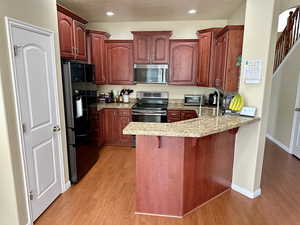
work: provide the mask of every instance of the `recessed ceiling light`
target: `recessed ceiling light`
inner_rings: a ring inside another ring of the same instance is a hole
[[[113,12],[109,11],[107,11],[106,14],[108,16],[113,16],[115,14]]]
[[[191,9],[187,12],[190,14],[196,14],[197,12],[197,10],[195,9]]]

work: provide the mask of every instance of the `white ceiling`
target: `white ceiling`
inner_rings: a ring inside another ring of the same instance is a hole
[[[132,21],[151,21],[174,20],[184,20],[215,19],[227,19],[232,12],[239,7],[244,0],[58,0],[58,2],[77,13],[90,22],[109,22]],[[196,9],[199,13],[192,15],[186,13],[190,9]],[[105,11],[112,11],[116,14],[111,17],[106,16]]]

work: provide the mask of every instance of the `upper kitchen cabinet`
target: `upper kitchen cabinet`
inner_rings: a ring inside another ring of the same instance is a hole
[[[105,67],[106,63],[105,50],[105,46],[104,41],[108,39],[110,36],[108,33],[104,32],[96,31],[92,30],[88,30],[87,41],[88,49],[89,63],[91,63],[95,65],[95,83],[98,85],[102,85],[107,83]]]
[[[184,85],[196,85],[196,80],[198,69],[198,40],[170,40],[170,55],[169,78],[169,84]]]
[[[105,41],[106,54],[106,58],[107,66],[106,71],[109,85],[110,84],[114,84],[118,85],[118,84],[122,85],[127,84],[133,84],[133,45],[132,41],[128,41],[108,40],[109,41]]]
[[[199,53],[198,55],[199,69],[197,77],[197,85],[200,86],[206,87],[210,87],[214,86],[215,79],[214,72],[214,60],[215,56],[214,54],[215,52],[216,34],[222,30],[222,28],[210,28],[212,29],[207,29],[198,31],[197,33],[198,37],[198,41]]]
[[[85,25],[75,20],[73,20],[74,36],[74,38],[75,58],[79,60],[87,60],[87,56],[86,37],[86,30]]]
[[[134,39],[133,43],[134,47],[133,46],[134,52],[134,64],[169,64],[169,47],[170,37],[173,33],[170,31],[135,31],[137,32],[132,32]]]
[[[59,35],[60,47],[61,57],[72,58],[73,58],[74,54],[74,49],[73,30],[73,19],[60,12],[58,12],[58,21]]]
[[[238,57],[242,55],[243,35],[244,30],[244,26],[236,25],[232,26],[227,26],[219,32],[216,38],[215,51],[214,73],[215,77],[214,76],[215,81],[214,86],[220,88],[225,91],[237,91],[239,86],[240,68],[237,64],[238,60]]]
[[[63,58],[83,60],[87,60],[86,41],[86,32],[85,25],[87,21],[81,18],[70,11],[58,5],[57,4],[58,16],[58,22],[59,36],[61,56]]]

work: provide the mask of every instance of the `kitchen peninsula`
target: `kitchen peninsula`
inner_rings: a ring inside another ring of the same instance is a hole
[[[239,127],[257,121],[259,118],[250,118],[226,115],[218,117],[208,116],[204,116],[194,119],[172,123],[144,123],[132,122],[123,130],[123,134],[136,135],[137,139],[136,146],[136,214],[142,214],[176,217],[180,218],[189,213],[199,206],[229,189],[231,185],[235,141],[235,137]]]

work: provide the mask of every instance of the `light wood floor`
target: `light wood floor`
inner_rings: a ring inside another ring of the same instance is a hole
[[[136,215],[134,214],[135,204],[134,185],[135,177],[135,157],[134,152],[129,148],[106,147],[101,150],[100,160],[78,185],[74,186],[68,191],[58,198],[38,220],[35,224],[38,225],[300,225],[300,161],[284,152],[270,142],[267,141],[262,183],[262,187],[263,195],[253,201],[233,191],[227,192],[218,198],[210,202],[183,219],[176,219]]]

